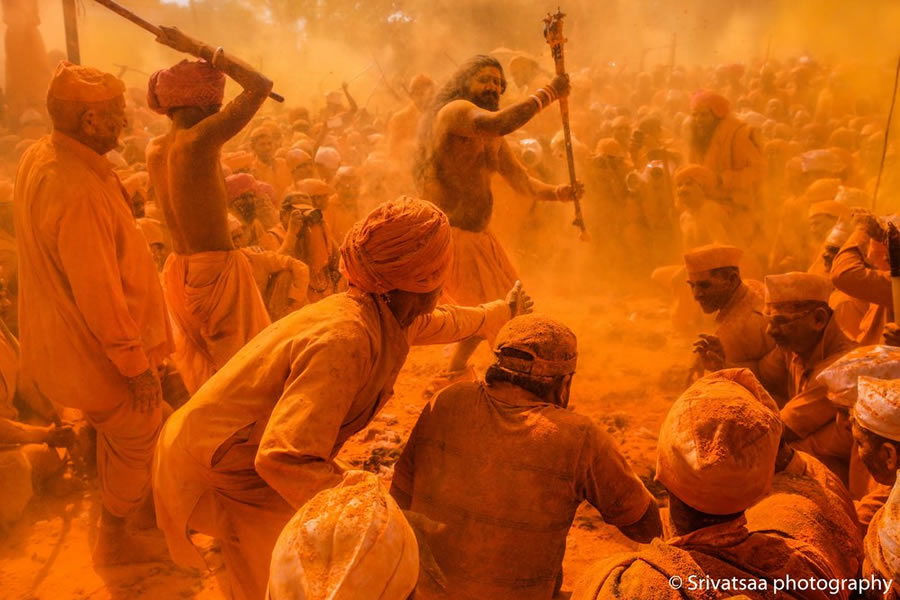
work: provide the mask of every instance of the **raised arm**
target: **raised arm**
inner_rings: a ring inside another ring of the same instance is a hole
[[[502,110],[495,111],[485,110],[466,100],[456,100],[449,103],[438,112],[437,118],[448,133],[464,137],[495,137],[507,135],[523,126],[541,110],[547,107],[560,97],[566,97],[569,92],[568,76],[558,75],[545,87],[537,90],[535,94]]]
[[[233,137],[247,125],[267,98],[273,86],[272,81],[239,59],[226,54],[221,48],[215,48],[188,36],[174,27],[161,27],[163,34],[157,41],[178,51],[186,53],[205,60],[241,85],[244,91],[219,112],[201,121],[196,127],[197,135],[214,143],[221,145]]]

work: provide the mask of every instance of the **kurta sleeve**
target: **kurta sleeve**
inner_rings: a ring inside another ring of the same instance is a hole
[[[502,299],[475,307],[464,307],[445,305],[439,306],[432,313],[416,318],[408,329],[407,334],[410,345],[446,344],[476,336],[491,339],[496,336],[500,329],[511,318],[509,305]]]
[[[632,525],[640,520],[653,500],[651,495],[622,455],[611,438],[592,423],[585,437],[585,441],[578,464],[579,468],[577,484],[581,489],[582,496],[599,511],[607,523],[620,527]]]
[[[808,436],[835,419],[836,410],[832,402],[827,399],[827,387],[819,385],[814,385],[790,399],[781,410],[781,417],[786,426],[803,438]]]
[[[147,370],[151,365],[141,345],[140,330],[131,315],[123,289],[118,256],[115,248],[119,247],[113,217],[99,200],[87,197],[83,193],[73,197],[70,192],[65,200],[67,204],[58,224],[57,246],[62,266],[76,304],[92,334],[97,338],[105,354],[123,376],[133,377]]]
[[[730,192],[745,190],[762,180],[765,174],[765,163],[760,146],[754,138],[754,131],[748,126],[744,126],[735,135],[732,148],[734,168],[721,173],[723,191]]]
[[[863,248],[868,238],[864,233],[856,230],[851,235],[834,259],[831,274],[832,282],[836,288],[850,296],[872,303],[887,307],[892,307],[892,290],[889,272],[875,269],[868,266],[865,261]]]
[[[342,477],[331,462],[339,432],[348,412],[371,370],[371,357],[368,341],[361,343],[360,334],[352,331],[334,331],[328,338],[313,342],[301,350],[292,360],[282,394],[273,411],[261,439],[254,465],[260,476],[288,502],[297,509],[318,492],[338,484]]]

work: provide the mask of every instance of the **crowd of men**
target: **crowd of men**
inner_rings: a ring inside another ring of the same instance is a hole
[[[74,470],[93,474],[103,504],[93,556],[95,567],[169,558],[184,567],[206,568],[192,536],[203,533],[217,540],[235,599],[546,599],[560,595],[567,534],[584,500],[637,545],[635,552],[596,557],[571,598],[768,598],[779,583],[790,598],[900,597],[900,494],[900,345],[887,252],[888,224],[900,224],[874,202],[897,191],[896,164],[876,102],[846,84],[847,68],[805,58],[691,69],[670,66],[633,74],[605,67],[571,77],[547,75],[533,56],[474,56],[440,86],[424,73],[410,79],[407,102],[385,119],[358,107],[347,84],[326,96],[324,107],[264,109],[273,82],[226,51],[164,26],[158,42],[193,57],[156,72],[136,91],[111,74],[62,61],[55,68],[42,106],[7,107],[8,134],[1,138],[0,285],[0,474],[7,490],[0,507],[0,526],[16,522],[33,493],[70,493]],[[588,249],[653,279],[671,300],[672,328],[697,333],[691,377],[659,431],[655,477],[666,493],[654,498],[603,428],[567,406],[578,359],[576,336],[561,316],[536,314],[509,255],[492,228],[496,195],[532,206],[521,230],[569,217],[569,202],[581,198],[594,236]],[[346,440],[366,427],[386,404],[412,345],[457,343],[449,364],[427,387],[428,401],[408,438],[389,484],[372,473],[345,469],[335,458]],[[546,109],[570,96],[576,160],[584,182],[568,182],[558,117]],[[160,556],[133,534],[137,519],[154,522],[166,537],[167,557]],[[469,357],[486,340],[496,360],[484,374],[474,373]],[[225,103],[227,77],[242,89]],[[722,588],[688,582],[731,581]]]

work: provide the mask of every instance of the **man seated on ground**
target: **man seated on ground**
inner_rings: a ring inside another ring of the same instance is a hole
[[[867,579],[873,577],[892,584],[886,594],[883,588],[870,590],[862,596],[866,600],[900,600],[900,530],[900,487],[895,482],[885,503],[874,516],[864,541],[865,557],[862,570],[862,576]]]
[[[284,528],[273,550],[267,591],[269,600],[297,600],[299,590],[304,590],[303,600],[374,598],[381,600],[406,600],[414,596],[418,599],[427,586],[423,580],[429,577],[428,569],[420,568],[420,555],[426,546],[417,543],[417,534],[376,474],[363,471],[346,471],[339,486],[321,492],[303,506]],[[424,567],[428,564],[427,555],[421,562]]]
[[[767,323],[761,312],[764,302],[765,287],[760,281],[742,279],[739,265],[744,252],[735,247],[713,244],[696,248],[687,252],[684,257],[688,280],[694,299],[706,314],[716,313],[716,329],[714,335],[702,335],[693,347],[707,370],[714,371],[730,366],[740,366],[750,361],[758,361],[770,352],[775,346],[774,340],[766,334]]]
[[[701,378],[676,400],[662,425],[658,446],[657,479],[668,491],[672,537],[665,542],[659,539],[633,553],[616,554],[593,565],[579,584],[571,600],[717,598],[739,593],[753,599],[772,598],[771,580],[789,575],[796,579],[834,579],[839,573],[829,562],[824,551],[792,535],[791,511],[781,508],[782,521],[773,520],[773,529],[752,532],[745,512],[766,496],[772,485],[782,428],[776,404],[748,369],[726,369]],[[689,592],[688,582],[708,577],[722,582],[734,578],[770,582],[769,588],[764,591],[723,589],[717,593]],[[823,591],[810,590],[794,593],[792,597],[821,600],[834,597]],[[670,578],[676,576],[686,583],[684,591],[671,586]]]
[[[828,399],[836,405],[836,426],[851,433],[852,413],[858,399],[858,382],[861,376],[886,380],[900,378],[900,348],[877,345],[857,348],[847,353],[818,375],[817,380],[828,387]],[[875,511],[882,506],[890,492],[891,484],[883,484],[873,480],[868,468],[861,460],[858,443],[854,440],[851,451],[849,466],[849,489],[856,504],[856,511],[863,530],[867,527]],[[889,412],[882,412],[879,416],[882,421],[891,418]]]
[[[858,398],[853,408],[852,421],[852,432],[859,458],[878,485],[857,506],[861,521],[869,516],[870,531],[875,521],[874,516],[887,499],[888,495],[896,480],[896,475],[900,465],[900,396],[896,379],[892,381],[860,376],[858,387]]]
[[[496,363],[487,370],[484,383],[455,383],[438,394],[423,410],[395,467],[391,492],[400,506],[447,526],[426,538],[437,562],[446,577],[449,597],[461,599],[548,599],[560,588],[567,533],[579,505],[586,500],[598,509],[607,522],[618,527],[627,537],[645,542],[662,533],[657,504],[607,435],[590,418],[566,410],[577,357],[575,335],[564,325],[544,316],[528,315],[511,320],[496,337]]]
[[[531,301],[517,286],[503,299],[472,308],[436,305],[451,265],[452,236],[446,215],[430,203],[406,197],[382,205],[352,229],[341,249],[342,268],[353,287],[284,317],[261,332],[170,417],[163,428],[154,463],[154,494],[159,525],[165,533],[172,558],[180,564],[202,568],[204,563],[188,537],[189,528],[214,536],[220,543],[235,598],[259,600],[264,596],[272,548],[282,528],[303,504],[320,491],[340,483],[340,468],[332,461],[347,439],[368,425],[392,395],[394,385],[411,345],[449,343],[473,335],[494,334],[519,311],[531,312]]]

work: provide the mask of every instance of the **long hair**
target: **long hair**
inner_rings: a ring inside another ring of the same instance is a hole
[[[431,105],[422,117],[418,132],[418,144],[413,169],[414,180],[421,194],[426,174],[433,162],[432,149],[432,129],[434,120],[439,110],[452,101],[460,99],[465,99],[469,100],[468,85],[471,79],[482,69],[486,67],[492,67],[498,69],[502,78],[501,93],[505,92],[506,82],[502,66],[496,58],[486,55],[476,55],[463,63],[437,93]]]

